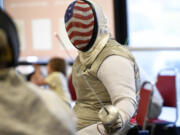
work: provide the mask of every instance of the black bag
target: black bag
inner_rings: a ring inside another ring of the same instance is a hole
[[[149,131],[150,132],[149,135],[180,135],[180,127],[174,126],[176,125],[168,124],[150,124],[152,125],[148,125],[147,128]]]

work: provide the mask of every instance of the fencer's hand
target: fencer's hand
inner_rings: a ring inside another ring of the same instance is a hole
[[[117,119],[117,120],[112,127],[113,131],[115,131],[120,130],[122,126],[122,122],[121,119]]]
[[[106,129],[107,133],[115,133],[121,130],[122,126],[122,122],[121,119],[118,118],[115,122],[110,125],[104,125],[105,129]]]
[[[123,124],[122,125],[122,120],[117,108],[115,106],[111,105],[107,105],[102,108],[100,110],[98,114],[99,118],[104,126],[106,130],[107,133],[110,134],[111,134],[121,129],[121,128]]]

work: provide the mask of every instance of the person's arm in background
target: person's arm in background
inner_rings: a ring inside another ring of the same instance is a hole
[[[103,63],[101,65],[98,71],[97,75],[99,79],[100,80],[101,80],[107,90],[109,94],[113,105],[118,108],[119,113],[122,118],[122,120],[120,120],[121,124],[121,126],[125,125],[131,118],[134,114],[136,110],[137,106],[136,95],[135,78],[134,67],[133,63],[129,60],[120,56],[114,55],[105,59]]]
[[[48,84],[43,77],[41,73],[40,66],[38,64],[34,64],[33,66],[35,71],[34,70],[34,74],[31,76],[30,81],[31,82],[39,86],[44,85],[48,85]]]

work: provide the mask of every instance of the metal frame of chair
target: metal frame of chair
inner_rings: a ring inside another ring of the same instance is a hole
[[[146,126],[148,119],[148,115],[152,99],[153,87],[152,83],[150,82],[144,82],[141,88],[140,93],[140,98],[138,107],[137,114],[136,118],[138,126],[139,126],[143,129],[141,130],[140,130],[139,134],[146,132],[147,135],[149,133],[145,131],[148,131],[146,130]]]
[[[176,118],[174,122],[172,122],[164,120],[159,119],[155,119],[148,121],[148,126],[150,127],[150,131],[152,135],[157,135],[167,133],[168,129],[173,129],[171,128],[176,127],[176,123],[178,119],[178,113],[177,96],[176,81],[177,73],[176,69],[172,68],[166,68],[168,69],[164,69],[160,70],[157,76],[156,84],[155,84],[164,100],[164,105],[162,106],[176,107]],[[167,102],[166,104],[166,100],[169,99],[171,100],[171,98],[169,98],[172,93],[168,94],[167,93],[166,91],[164,94],[164,90],[165,92],[169,86],[170,88],[172,82],[174,83],[174,87],[173,85],[175,91],[174,92],[175,96],[174,94],[175,100],[174,98],[174,103],[172,102]],[[169,82],[167,82],[167,79],[171,79],[171,81]],[[164,79],[163,77],[164,75]],[[176,132],[177,134],[177,131]]]

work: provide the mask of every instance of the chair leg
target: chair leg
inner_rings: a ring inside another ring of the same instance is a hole
[[[140,130],[138,126],[135,126],[129,130],[127,134],[128,135],[139,135],[139,130]]]
[[[139,135],[149,135],[149,131],[147,130],[140,130],[139,133]]]

